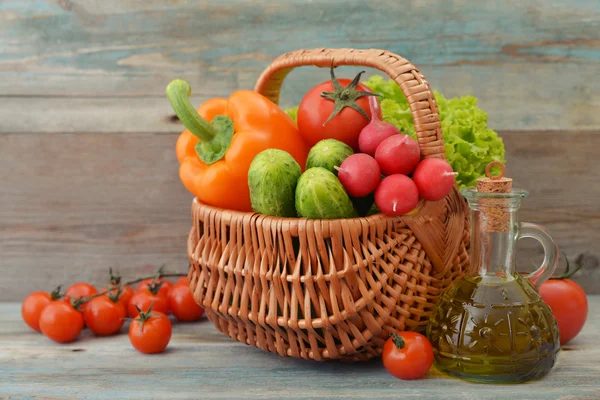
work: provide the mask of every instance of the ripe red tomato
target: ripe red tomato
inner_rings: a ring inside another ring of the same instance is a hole
[[[94,295],[98,293],[97,289],[92,285],[88,283],[83,282],[79,282],[72,285],[66,290],[65,295],[68,298],[74,300],[81,297],[82,298],[88,297]],[[84,311],[87,305],[83,304],[80,308],[80,311]]]
[[[175,284],[179,284],[184,283],[188,285],[189,285],[189,278],[186,276],[182,276],[177,280]]]
[[[136,288],[135,292],[138,292],[147,289],[150,285],[154,284],[158,284],[162,282],[160,289],[160,294],[168,298],[168,293],[173,285],[170,281],[163,279],[147,279],[140,282]]]
[[[151,293],[148,289],[144,289],[144,290],[136,292],[131,299],[127,308],[129,317],[134,318],[138,317],[139,313],[136,308],[137,307],[144,312],[148,311],[152,305],[153,310],[167,314],[169,310],[169,306],[168,297],[159,293],[155,294]]]
[[[400,332],[394,334],[388,339],[384,345],[382,356],[383,364],[390,374],[398,378],[406,380],[422,378],[432,366],[434,356],[432,346],[428,339],[424,336],[415,332]]]
[[[25,323],[35,331],[41,332],[39,325],[39,318],[41,313],[45,307],[53,302],[50,294],[45,292],[34,292],[27,296],[23,301],[21,311],[22,317]]]
[[[134,348],[143,353],[149,354],[162,352],[167,346],[170,340],[172,333],[172,326],[170,320],[164,313],[153,311],[148,314],[144,313],[132,321],[129,328],[129,335],[130,341]]]
[[[368,96],[363,96],[351,101],[366,113],[368,119],[358,111],[350,107],[345,107],[329,121],[327,121],[334,111],[335,105],[342,102],[321,97],[321,93],[326,92],[332,93],[336,91],[333,82],[329,80],[314,87],[305,95],[299,106],[297,117],[298,128],[306,143],[311,147],[321,140],[331,138],[344,142],[353,148],[358,153],[358,138],[363,128],[370,122],[371,112],[369,105]],[[372,92],[369,88],[359,83],[354,91],[350,89],[338,92],[342,96],[354,98],[353,92]],[[338,79],[342,88],[347,88],[352,81],[348,79]]]
[[[169,291],[169,308],[173,315],[180,321],[194,321],[199,320],[204,313],[204,309],[197,304],[193,298],[187,283],[178,283]]]
[[[68,343],[74,341],[80,333],[83,328],[84,323],[82,313],[72,307],[72,305],[63,301],[59,300],[51,303],[44,308],[40,315],[39,322],[39,326],[43,334],[52,340],[59,343]]]
[[[588,311],[588,304],[586,295],[583,289],[575,282],[569,279],[550,279],[541,285],[539,292],[542,298],[551,308],[558,325],[561,346],[565,344],[574,338],[582,329],[586,320]]]
[[[122,302],[126,309],[129,303],[135,292],[131,286],[127,285],[126,285],[121,288],[121,292],[119,296],[119,300]],[[111,284],[110,289],[110,291],[106,294],[116,294],[118,287],[112,286]],[[102,289],[102,292],[107,291],[109,288],[106,287]]]
[[[122,326],[127,315],[126,309],[121,300],[115,302],[105,296],[101,296],[91,300],[87,305],[87,307],[83,314],[85,323],[88,328],[97,335],[103,336],[110,335],[117,333]]]

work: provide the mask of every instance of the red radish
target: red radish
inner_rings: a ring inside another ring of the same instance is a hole
[[[346,158],[339,167],[335,167],[338,172],[338,178],[350,196],[357,197],[362,197],[367,195],[375,190],[380,181],[380,168],[376,160],[372,157],[366,154],[361,153],[357,153]]]
[[[402,174],[407,175],[413,172],[420,160],[420,152],[418,143],[413,139],[406,135],[402,134],[397,134],[384,139],[377,148],[375,153],[375,157],[384,175]]]
[[[453,171],[449,163],[442,159],[434,158],[422,160],[417,167],[413,175],[414,182],[418,188],[419,194],[423,199],[431,201],[437,201],[442,199],[449,193],[455,182],[455,177],[458,173]]]
[[[419,200],[419,193],[417,187],[413,181],[405,175],[399,174],[394,174],[383,179],[378,186],[375,192],[375,203],[381,212],[389,216],[399,216],[408,213],[417,207]]]
[[[378,99],[374,96],[370,96],[368,99],[371,113],[371,119],[368,125],[363,128],[359,136],[358,141],[359,150],[364,153],[374,156],[377,148],[383,140],[393,135],[399,134],[401,132],[393,125],[385,122],[380,119],[381,111]]]

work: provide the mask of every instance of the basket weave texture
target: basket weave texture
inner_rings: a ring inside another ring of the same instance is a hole
[[[424,202],[414,215],[391,218],[380,214],[364,218],[328,220],[314,220],[302,218],[281,218],[214,208],[194,200],[192,207],[193,224],[188,240],[190,286],[196,301],[205,308],[208,318],[222,331],[238,341],[281,355],[319,360],[340,359],[347,361],[362,361],[380,355],[384,342],[392,331],[423,330],[441,291],[467,270],[469,237],[466,202],[454,188],[445,199],[437,202]],[[277,103],[281,86],[287,74],[296,67],[310,65],[322,67],[349,65],[377,68],[397,82],[407,97],[414,120],[422,158],[445,156],[437,104],[427,82],[414,66],[401,57],[383,50],[317,49],[297,51],[280,56],[262,73],[254,89]]]

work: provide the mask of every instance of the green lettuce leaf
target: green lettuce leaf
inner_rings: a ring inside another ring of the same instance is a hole
[[[458,174],[457,181],[461,188],[470,187],[476,185],[476,179],[485,175],[485,168],[490,162],[495,161],[505,162],[505,151],[503,142],[499,135],[487,126],[488,114],[484,111],[477,107],[477,98],[470,96],[448,99],[435,90],[434,95],[437,101],[444,140],[447,160]],[[383,119],[399,128],[402,132],[416,138],[412,116],[410,112],[408,103],[399,86],[390,79],[385,81],[381,76],[374,75],[364,84],[382,96],[381,104]]]

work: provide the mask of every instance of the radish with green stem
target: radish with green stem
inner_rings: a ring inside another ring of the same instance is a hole
[[[368,125],[363,128],[358,139],[358,145],[361,152],[369,155],[374,156],[377,148],[382,141],[389,137],[400,133],[397,127],[381,120],[381,110],[379,102],[376,97],[369,97],[368,99],[371,113],[371,119]]]
[[[442,159],[432,158],[424,160],[419,164],[414,172],[413,177],[415,183],[418,189],[420,195],[423,199],[431,201],[437,201],[443,199],[451,190],[455,183],[455,176],[459,174],[453,171],[449,163]]]
[[[420,160],[420,151],[418,143],[409,136],[402,134],[396,134],[385,139],[380,143],[375,152],[375,157],[384,175],[402,174],[407,175],[413,172]]]

